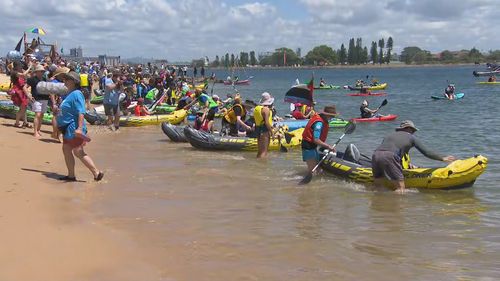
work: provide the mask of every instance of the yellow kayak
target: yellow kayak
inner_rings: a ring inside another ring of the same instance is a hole
[[[348,86],[346,87],[350,90],[355,90],[359,91],[364,90],[371,90],[369,91],[376,90],[383,90],[387,88],[388,84],[389,83],[384,83],[374,86],[370,86],[356,87]]]
[[[404,169],[403,173],[405,177],[405,184],[407,188],[445,189],[455,189],[468,187],[472,186],[477,178],[487,169],[488,158],[478,155],[473,157],[461,160],[456,160],[445,167],[433,168],[426,168]],[[350,157],[346,157],[347,153],[337,152],[337,155],[329,155],[322,164],[322,167],[325,171],[356,182],[365,184],[373,182],[373,177],[370,160],[362,158],[354,159]],[[390,186],[390,182],[387,180],[386,185]]]
[[[500,82],[497,81],[493,82],[488,82],[484,81],[486,82],[477,82],[477,84],[490,85],[500,85]]]
[[[11,86],[10,82],[5,82],[7,83],[1,83],[0,86],[0,91],[5,92],[9,91],[11,87]]]
[[[155,125],[160,124],[163,122],[168,122],[175,125],[180,123],[186,118],[187,114],[186,110],[181,109],[173,112],[172,114],[157,115],[141,116],[126,116],[120,117],[120,126],[129,126],[133,127],[140,126]]]
[[[257,138],[240,137],[220,136],[197,130],[187,126],[184,130],[184,134],[186,138],[192,146],[199,149],[210,150],[242,151],[258,151]],[[302,142],[302,134],[304,129],[302,128],[287,133],[287,138],[275,139],[270,142],[269,150],[280,150],[281,145],[286,148],[299,147]]]

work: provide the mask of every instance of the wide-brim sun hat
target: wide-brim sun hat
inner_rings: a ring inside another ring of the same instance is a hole
[[[267,106],[272,105],[274,103],[274,99],[268,92],[264,92],[263,94],[262,92],[262,97],[260,101],[260,105]]]
[[[407,128],[411,128],[415,130],[416,131],[418,131],[418,129],[411,120],[406,120],[402,121],[400,125],[397,128],[396,126],[396,130],[401,130]]]
[[[64,74],[65,79],[69,79],[75,82],[76,85],[80,85],[81,81],[80,79],[80,75],[73,71],[71,71],[69,72]]]
[[[58,75],[63,74],[67,74],[70,70],[69,68],[65,67],[58,67],[54,72],[52,76],[50,77],[52,78],[56,78]]]
[[[33,70],[34,72],[41,71],[45,71],[45,69],[41,64],[37,64],[39,65],[36,65],[35,69]]]
[[[329,106],[325,106],[323,110],[318,113],[324,115],[328,116],[333,117],[337,116],[336,106],[334,105],[327,105]]]

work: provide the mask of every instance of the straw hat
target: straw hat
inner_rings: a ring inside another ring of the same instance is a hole
[[[33,71],[35,72],[40,71],[44,71],[45,73],[45,69],[41,64],[37,64],[34,70]]]
[[[77,72],[71,71],[69,72],[64,74],[65,76],[65,78],[70,79],[74,81],[76,85],[80,85],[81,82],[79,74],[75,73]]]
[[[264,92],[263,94],[262,92],[262,97],[260,101],[260,105],[267,106],[272,105],[274,103],[274,99],[268,92]]]
[[[329,105],[324,107],[323,111],[320,111],[319,114],[324,115],[331,117],[335,117],[337,114],[336,110],[336,106],[334,105]]]
[[[65,67],[58,67],[54,72],[52,76],[51,77],[52,79],[57,77],[58,75],[63,74],[67,74],[70,70],[69,68]]]
[[[411,128],[416,131],[418,131],[418,127],[417,129],[414,124],[411,120],[405,120],[401,122],[400,126],[395,129],[397,130],[401,130],[407,128]]]

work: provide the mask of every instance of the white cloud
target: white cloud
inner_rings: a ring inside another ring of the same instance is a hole
[[[435,51],[446,49],[470,48],[475,46],[482,50],[497,49],[500,44],[500,39],[495,32],[500,23],[500,18],[496,13],[499,0],[359,0],[355,1],[335,0],[298,0],[294,4],[300,6],[300,13],[307,13],[306,17],[287,10],[288,3],[268,1],[251,1],[235,4],[231,1],[215,0],[186,0],[182,1],[164,0],[88,0],[84,1],[58,0],[37,1],[33,0],[0,0],[1,35],[0,50],[3,54],[13,48],[25,30],[34,26],[40,26],[46,29],[48,35],[42,38],[48,42],[57,42],[66,49],[81,45],[85,54],[94,55],[107,53],[111,55],[155,57],[163,57],[171,60],[186,59],[208,56],[223,55],[227,52],[236,54],[242,51],[266,51],[285,46],[292,48],[302,47],[304,54],[315,45],[326,44],[338,49],[341,43],[347,44],[350,37],[362,37],[366,46],[372,41],[390,36],[394,37],[396,50],[412,45]]]

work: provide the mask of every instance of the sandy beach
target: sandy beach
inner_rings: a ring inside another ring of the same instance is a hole
[[[61,144],[52,141],[49,134],[51,128],[44,126],[42,139],[36,140],[32,137],[30,129],[19,129],[12,127],[13,120],[0,118],[0,142],[2,181],[0,188],[0,240],[2,244],[0,255],[0,280],[156,280],[156,270],[143,262],[138,250],[126,235],[99,224],[86,209],[88,205],[99,198],[99,194],[106,185],[105,183],[94,183],[91,176],[81,163],[77,163],[77,175],[82,182],[74,183],[59,182],[56,178],[61,175],[65,175],[66,171],[61,151]],[[94,145],[88,145],[88,149],[91,154]],[[92,144],[99,141],[93,140]]]

